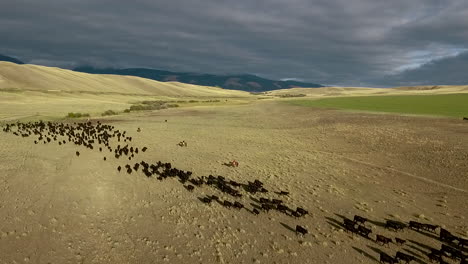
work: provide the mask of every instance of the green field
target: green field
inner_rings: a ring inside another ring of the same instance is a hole
[[[341,97],[311,100],[292,100],[287,102],[296,105],[326,108],[365,111],[399,113],[407,114],[428,115],[458,117],[458,118],[468,116],[468,94],[442,94],[438,95],[413,95],[379,96],[351,97]]]

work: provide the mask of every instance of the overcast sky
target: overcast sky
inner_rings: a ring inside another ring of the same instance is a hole
[[[165,0],[0,0],[0,54],[16,57],[28,63],[69,68],[82,65],[105,67],[145,67],[177,71],[208,73],[249,73],[273,79],[296,79],[329,85],[354,86],[381,86],[427,84],[468,84],[468,0],[462,0]]]

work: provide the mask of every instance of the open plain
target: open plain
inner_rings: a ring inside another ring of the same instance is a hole
[[[409,230],[394,232],[384,228],[386,220],[413,221],[438,225],[461,237],[468,238],[468,121],[455,118],[343,111],[292,105],[273,95],[253,95],[243,92],[176,84],[166,84],[130,77],[119,77],[91,75],[43,67],[2,63],[0,69],[0,119],[2,124],[43,120],[63,123],[86,122],[86,119],[64,119],[66,113],[74,111],[91,113],[90,122],[109,124],[133,137],[131,144],[139,147],[148,146],[148,151],[137,155],[133,160],[117,159],[109,152],[102,152],[71,144],[33,144],[34,138],[0,132],[0,263],[374,263],[378,263],[380,251],[394,256],[398,250],[416,257],[416,263],[427,263],[430,249],[442,246],[437,233]],[[158,180],[138,172],[119,172],[116,167],[143,161],[150,162],[169,162],[178,169],[192,171],[194,177],[216,175],[240,182],[260,180],[270,192],[253,195],[241,190],[242,197],[234,198],[208,186],[196,187],[191,193],[176,179]],[[289,195],[280,197],[292,209],[300,206],[308,210],[310,214],[300,217],[292,217],[273,210],[254,215],[251,210],[257,206],[259,197],[278,198],[277,191],[288,191]],[[121,111],[133,103],[148,100],[198,100],[193,103],[181,103],[181,107],[150,111],[141,111],[102,117],[98,114],[110,109]],[[368,238],[346,232],[342,225],[344,217],[352,219],[355,214],[370,219],[365,225],[373,231]],[[226,208],[218,203],[204,204],[199,200],[206,195],[217,195],[222,200],[240,201],[247,208],[239,210]],[[308,97],[353,96],[352,89],[321,88]],[[428,89],[371,90],[356,88],[356,95],[387,93],[427,93]],[[377,234],[405,239],[405,245],[381,246],[374,241]],[[126,79],[128,84],[146,88],[140,92],[132,93],[130,87],[112,92],[112,86]],[[21,81],[21,72],[25,69],[37,73],[35,80]],[[295,226],[300,225],[309,230],[307,235],[296,235]],[[466,92],[466,87],[446,88],[448,92]],[[230,167],[222,164],[237,159],[239,167]],[[92,84],[74,89],[73,84],[82,84],[92,80]],[[183,140],[187,142],[187,148],[176,145]],[[199,102],[216,98],[215,104]],[[458,263],[447,258],[448,263]]]

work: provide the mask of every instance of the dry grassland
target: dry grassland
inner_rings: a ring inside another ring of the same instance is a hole
[[[69,111],[100,113],[109,109],[121,111],[137,100],[208,98],[229,100],[217,104],[193,106],[92,118],[110,124],[134,137],[132,144],[149,148],[135,160],[171,162],[175,168],[193,171],[194,176],[219,175],[242,182],[259,178],[270,191],[288,190],[291,194],[285,199],[289,206],[302,206],[311,212],[307,217],[295,218],[275,212],[254,215],[245,210],[227,209],[218,204],[205,205],[196,198],[214,193],[224,199],[223,194],[205,186],[188,193],[175,179],[161,181],[139,174],[118,173],[116,167],[130,162],[109,156],[103,161],[105,154],[73,145],[33,144],[33,139],[0,132],[0,263],[293,263],[377,263],[380,250],[392,255],[399,249],[416,257],[418,263],[427,263],[429,248],[441,248],[436,234],[407,230],[397,233],[383,229],[382,224],[387,219],[439,224],[457,236],[468,237],[468,122],[456,119],[358,113],[316,109],[285,104],[279,99],[260,100],[250,94],[177,84],[152,92],[157,82],[135,80],[135,87],[145,82],[152,83],[139,94],[133,94],[133,88],[124,88],[116,94],[100,94],[92,91],[78,93],[72,86],[80,81],[70,77],[67,92],[60,86],[72,73],[65,71],[58,76],[44,78],[46,68],[26,65],[37,77],[27,79],[27,85],[17,88],[26,73],[19,72],[16,80],[0,65],[0,87],[20,89],[0,91],[0,112],[2,121],[47,119],[59,120]],[[356,214],[369,218],[373,240],[376,234],[407,239],[407,245],[385,247],[365,238],[344,232],[341,226],[343,216],[351,218]],[[100,83],[100,92],[113,86],[99,77],[83,75],[84,79]],[[309,235],[297,236],[292,230],[297,224],[309,229]],[[250,208],[254,202],[247,193],[239,200]],[[232,159],[239,161],[239,167],[234,168],[221,165]],[[43,78],[45,85],[35,86],[35,78]],[[164,91],[183,86],[175,95]],[[176,146],[182,139],[188,143],[187,147]],[[43,91],[46,86],[63,92]],[[351,90],[344,89],[339,93],[352,94]],[[355,93],[360,95],[368,89],[360,89]],[[82,153],[78,158],[74,153],[77,149]],[[277,198],[271,192],[264,197]]]

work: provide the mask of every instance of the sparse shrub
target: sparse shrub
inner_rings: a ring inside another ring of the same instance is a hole
[[[145,101],[141,102],[141,104],[148,105],[161,105],[166,103],[166,101],[162,101],[162,100],[160,101]]]
[[[100,115],[102,115],[102,116],[117,115],[118,113],[112,110],[108,110],[106,111]]]
[[[152,104],[150,105],[133,105],[130,107],[130,111],[136,111],[151,110],[155,110],[166,109],[167,107],[166,105],[156,104]]]
[[[91,115],[87,113],[82,113],[76,112],[78,113],[69,112],[71,113],[68,113],[67,117],[70,118],[75,118],[88,117]]]
[[[130,109],[126,109],[122,112],[126,113],[130,113],[132,111]]]
[[[167,104],[165,105],[169,108],[179,107],[179,105],[177,104]]]
[[[189,100],[189,103],[196,103],[200,101],[194,100]]]
[[[147,106],[141,105],[140,105],[133,105],[128,108],[132,111],[137,111],[146,110],[150,110],[145,108],[147,108]]]
[[[281,95],[278,95],[283,98],[292,97],[304,97],[307,95],[303,94],[285,94]]]

